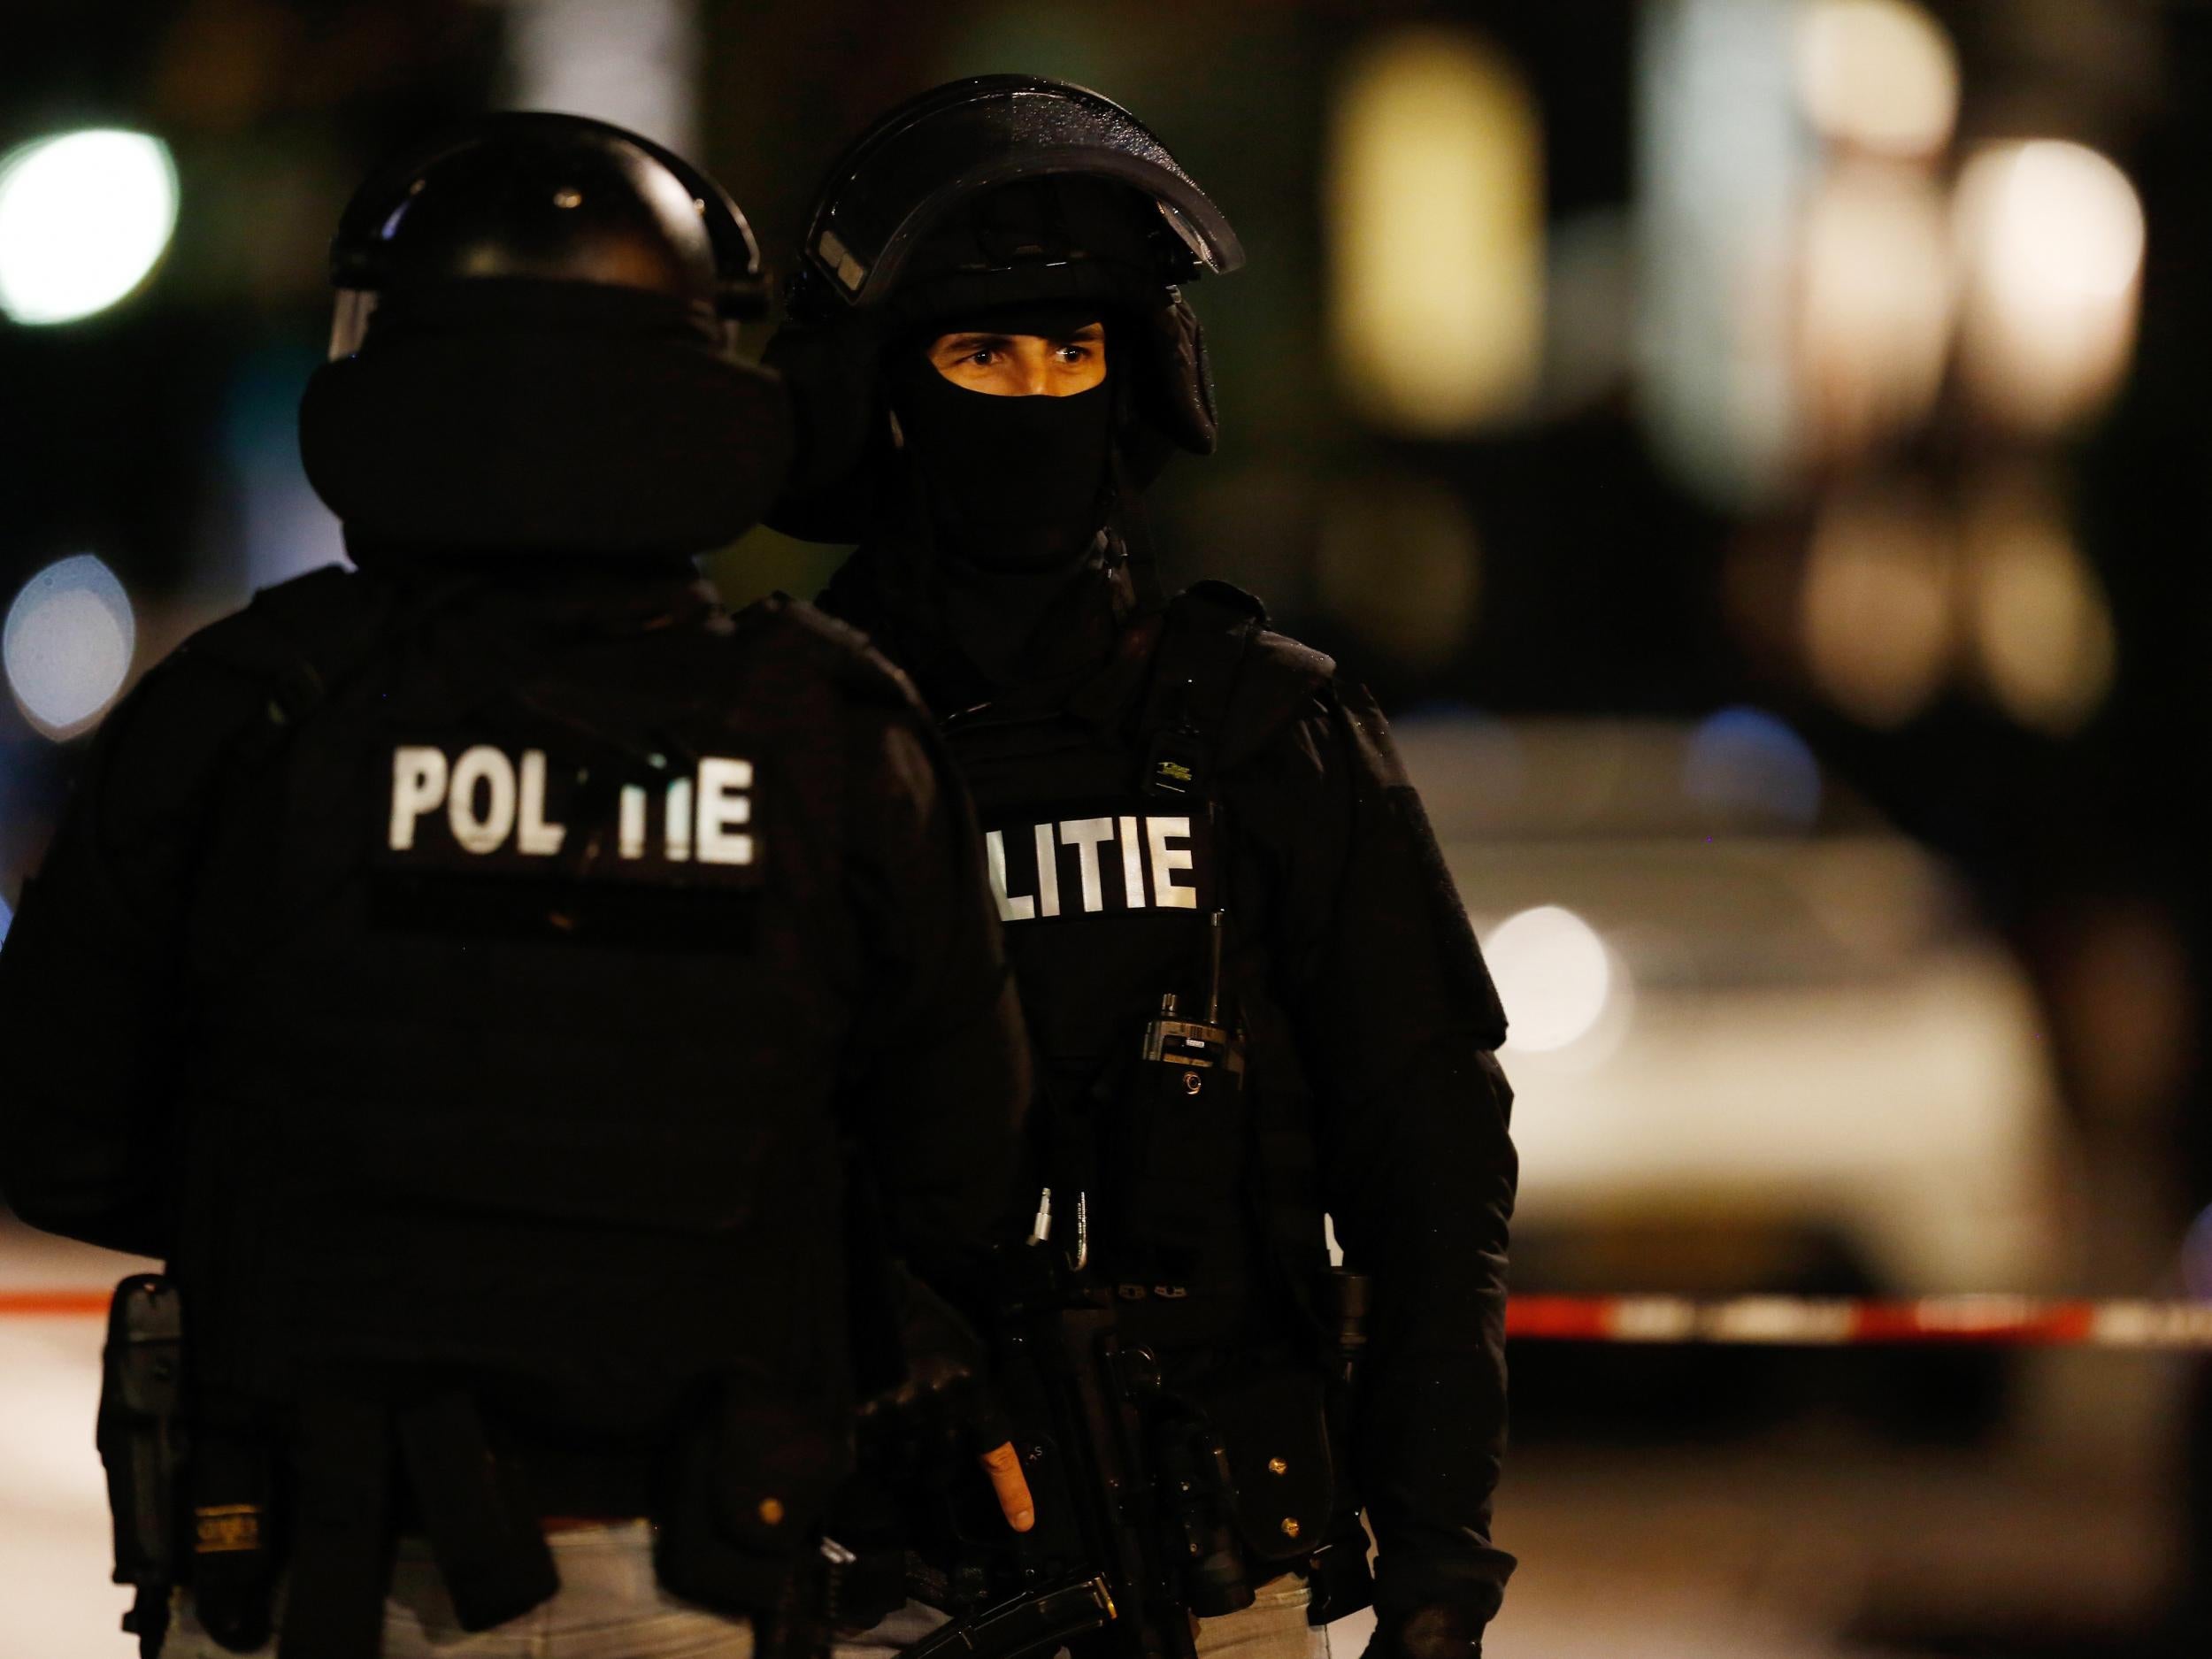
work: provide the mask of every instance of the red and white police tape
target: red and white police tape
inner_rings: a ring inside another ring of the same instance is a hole
[[[1624,1343],[1815,1347],[1888,1344],[2083,1347],[2146,1350],[2212,1350],[2212,1302],[2050,1300],[1994,1294],[1955,1295],[1893,1301],[1766,1296],[1703,1300],[1663,1295],[1564,1296],[1514,1296],[1509,1306],[1508,1332],[1515,1339]]]
[[[1509,1305],[1508,1333],[1514,1340],[1661,1345],[1817,1347],[1887,1344],[2076,1347],[2156,1351],[2212,1351],[2212,1302],[2131,1300],[2054,1300],[1987,1294],[1882,1301],[1770,1296],[1702,1299],[1661,1295],[1580,1296],[1530,1294],[1514,1296]],[[105,1316],[111,1297],[105,1290],[0,1290],[0,1316]]]

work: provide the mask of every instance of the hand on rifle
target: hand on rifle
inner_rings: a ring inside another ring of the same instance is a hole
[[[988,1476],[1004,1517],[1013,1531],[1026,1533],[1034,1525],[1034,1503],[1023,1471],[1020,1456],[1010,1440],[979,1455],[979,1461]]]

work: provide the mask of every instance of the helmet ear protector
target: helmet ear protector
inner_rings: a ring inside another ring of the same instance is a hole
[[[357,352],[382,295],[397,286],[441,273],[407,269],[421,255],[405,243],[406,216],[414,199],[433,188],[443,165],[488,146],[534,142],[575,151],[581,145],[603,152],[601,161],[629,152],[647,165],[629,167],[631,187],[657,194],[671,240],[687,239],[679,207],[651,176],[656,167],[687,200],[708,259],[700,294],[716,316],[733,325],[760,318],[768,309],[769,291],[757,241],[741,209],[718,183],[682,157],[643,135],[589,118],[542,111],[500,112],[402,152],[380,165],[349,200],[332,244],[329,267],[336,297],[328,356],[333,359]],[[553,275],[556,272],[504,270],[496,252],[478,244],[470,277],[510,274]],[[442,273],[460,280],[463,273],[449,268]]]

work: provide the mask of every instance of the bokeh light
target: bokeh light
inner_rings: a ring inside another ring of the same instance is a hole
[[[98,557],[87,554],[64,558],[37,573],[20,590],[7,613],[0,649],[10,690],[26,716],[42,732],[52,737],[70,736],[95,721],[119,692],[128,674],[135,643],[135,623],[131,604],[119,580]]]
[[[1683,787],[1690,799],[1731,822],[1765,820],[1798,827],[1809,826],[1817,817],[1823,797],[1819,765],[1804,741],[1780,718],[1755,708],[1739,706],[1721,710],[1700,724],[1691,734],[1685,757]]]
[[[1817,0],[1804,11],[1798,40],[1797,67],[1800,95],[1814,127],[1830,141],[1893,155],[1922,156],[1939,150],[1949,139],[1958,109],[1960,85],[1955,51],[1941,27],[1924,7],[1907,0]]]
[[[0,942],[4,942],[12,920],[12,910],[4,898],[0,896]]]
[[[1919,711],[1937,691],[1948,663],[1954,633],[1952,585],[1955,532],[1933,503],[1908,489],[1866,489],[1833,498],[1821,511],[1808,555],[1800,603],[1801,636],[1809,670],[1824,694],[1852,717],[1875,726],[1896,726]]]
[[[2116,671],[2115,629],[2103,588],[2075,541],[2062,509],[2051,492],[2029,479],[2006,475],[1981,488],[1970,506],[1965,523],[1971,649],[1981,678],[2000,705],[2019,723],[2059,737],[2073,733],[2101,705]]]
[[[1348,389],[1363,415],[1389,429],[1432,437],[1463,434],[1525,410],[1536,392],[1543,334],[1544,269],[1541,130],[1532,96],[1520,70],[1477,35],[1417,27],[1385,35],[1360,54],[1339,92],[1325,200],[1335,348]]]
[[[1509,1050],[1542,1054],[1565,1048],[1596,1028],[1614,990],[1615,967],[1604,943],[1589,924],[1564,907],[1548,905],[1521,911],[1499,925],[1484,941],[1484,951],[1509,1019]]]
[[[1765,0],[1652,0],[1637,9],[1638,283],[1635,325],[1639,404],[1661,459],[1709,498],[1735,509],[1770,503],[1796,480],[1808,446],[1799,379],[1796,245],[1817,149],[1806,131],[1794,73],[1796,10]]]
[[[696,60],[702,23],[695,0],[533,0],[507,8],[508,94],[514,107],[560,111],[592,116],[636,131],[681,151],[689,151],[696,139],[698,92],[687,66]]]
[[[145,280],[168,244],[177,219],[179,188],[170,153],[160,141],[143,133],[96,128],[35,141],[0,157],[0,310],[19,323],[45,325],[73,321],[106,309],[127,296]]]
[[[1949,353],[1956,295],[1952,237],[1944,195],[1923,168],[1863,159],[1837,165],[1822,183],[1808,208],[1802,251],[1803,287],[1801,318],[1803,387],[1812,426],[1823,448],[1831,452],[1855,450],[1919,422],[1934,406]]]
[[[1968,380],[1987,410],[2010,424],[2031,430],[2055,429],[2094,410],[2107,398],[2128,364],[2134,342],[2146,231],[2142,204],[2127,176],[2106,157],[2078,144],[2051,139],[1991,145],[1975,156],[1961,176],[1955,200],[1955,227],[1965,275],[1961,361]]]

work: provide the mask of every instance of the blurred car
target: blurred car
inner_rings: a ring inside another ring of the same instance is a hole
[[[1797,734],[1771,715],[1734,709],[1701,723],[1409,719],[1395,733],[1497,979],[1513,1029],[1503,1058],[1517,1094],[1513,1123],[1524,1169],[1515,1241],[1515,1287],[1526,1290],[1928,1294],[2049,1290],[2061,1270],[2064,1229],[2057,1087],[2030,985],[2007,948],[1976,919],[1947,869],[1825,778]]]

